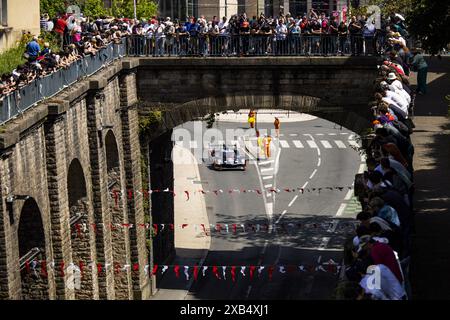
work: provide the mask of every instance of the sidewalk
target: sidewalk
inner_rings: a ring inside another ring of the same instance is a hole
[[[415,149],[414,165],[415,173],[415,200],[414,204],[416,232],[413,236],[411,268],[411,279],[413,295],[413,299],[450,299],[450,275],[449,271],[450,259],[450,120],[447,116],[448,108],[444,99],[445,94],[450,94],[450,57],[444,57],[441,61],[436,58],[426,59],[429,65],[428,84],[428,94],[424,96],[417,96],[414,122],[416,127],[412,139]],[[414,74],[411,83],[415,85],[416,78]]]
[[[176,256],[172,264],[177,265],[193,265],[197,264],[202,265],[210,247],[211,239],[210,235],[205,236],[203,230],[192,227],[194,225],[199,225],[204,224],[209,230],[209,223],[204,196],[200,194],[191,197],[187,203],[184,190],[202,189],[200,182],[201,178],[199,172],[197,161],[189,150],[175,145],[173,151],[174,173],[174,189],[176,195],[174,199],[175,215],[174,223],[175,227],[175,244]],[[161,279],[158,284],[158,292],[150,299],[159,300],[182,300],[186,297],[193,281],[188,282],[187,286],[183,288],[179,288],[180,280],[172,284],[173,278],[166,277]],[[182,228],[181,224],[188,224],[188,227]]]

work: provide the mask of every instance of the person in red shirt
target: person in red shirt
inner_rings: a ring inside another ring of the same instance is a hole
[[[58,35],[59,40],[60,42],[60,46],[61,50],[63,50],[64,44],[64,35],[66,31],[67,25],[66,19],[65,21],[62,16],[59,16],[55,24],[54,30]]]
[[[378,242],[372,238],[366,242],[361,244],[361,246],[369,255],[375,265],[382,264],[389,268],[399,281],[401,284],[404,281],[401,269],[398,261],[393,250],[389,245],[384,243]]]

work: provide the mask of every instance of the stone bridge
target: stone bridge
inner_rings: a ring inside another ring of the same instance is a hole
[[[39,104],[0,128],[0,298],[5,299],[147,299],[154,293],[156,280],[145,272],[151,271],[154,263],[162,264],[174,255],[173,231],[159,232],[152,240],[148,226],[154,223],[173,223],[173,195],[165,192],[147,194],[146,189],[173,190],[173,165],[171,161],[171,130],[180,124],[217,111],[246,108],[288,109],[314,114],[342,125],[356,132],[362,132],[367,126],[370,116],[367,105],[376,73],[376,62],[374,58],[357,57],[327,58],[284,57],[280,58],[173,58],[128,58],[117,61],[94,75],[64,90],[56,96]],[[82,275],[79,286],[72,284],[77,271],[72,265],[78,266]],[[155,120],[150,117],[157,110],[161,116]]]

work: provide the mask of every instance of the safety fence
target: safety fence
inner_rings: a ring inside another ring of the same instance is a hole
[[[283,37],[275,35],[254,35],[250,34],[238,35],[222,35],[200,34],[193,36],[184,34],[170,36],[166,35],[162,37],[134,35],[127,38],[127,54],[131,56],[253,56],[292,56],[352,54],[357,55],[375,55],[383,45],[376,37],[364,37],[360,35],[352,35],[342,36],[330,34],[289,34]]]
[[[91,75],[116,60],[126,55],[126,42],[124,38],[120,44],[112,43],[108,44],[105,48],[100,49],[95,55],[86,56],[81,59],[74,62],[68,68],[62,69],[41,78],[37,78],[21,88],[18,89],[3,97],[0,101],[0,125],[20,114],[34,105],[46,99],[50,98],[65,88],[79,80]]]

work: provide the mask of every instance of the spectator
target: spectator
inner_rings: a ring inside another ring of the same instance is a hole
[[[411,67],[413,71],[417,72],[417,87],[416,91],[417,93],[422,95],[427,93],[427,76],[428,66],[422,54],[420,49],[416,48],[412,50],[413,57],[411,63]]]
[[[37,36],[33,36],[32,41],[29,42],[26,47],[25,57],[27,58],[28,62],[32,62],[36,61],[39,55],[41,49],[38,43],[38,38]]]

